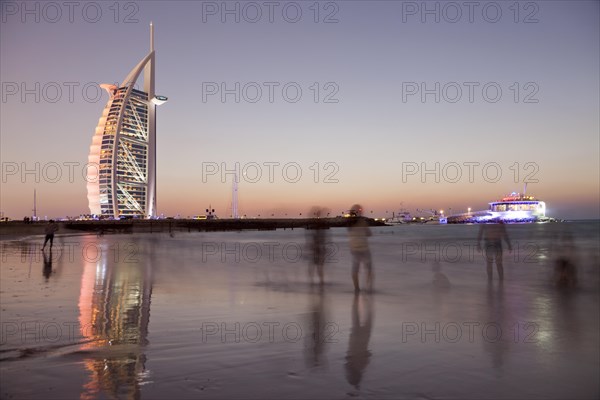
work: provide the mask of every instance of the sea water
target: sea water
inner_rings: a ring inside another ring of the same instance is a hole
[[[57,236],[52,252],[40,250],[42,237],[1,243],[0,292],[1,307],[0,374],[1,398],[275,398],[279,399],[340,398],[596,398],[600,395],[599,274],[599,221],[505,225],[513,252],[503,245],[504,280],[500,281],[494,264],[492,279],[487,278],[485,254],[477,250],[478,225],[408,225],[372,228],[369,241],[374,279],[372,291],[366,290],[364,271],[360,271],[361,292],[355,293],[351,278],[351,258],[346,229],[328,229],[325,238],[325,285],[309,274],[311,231],[301,229],[269,231],[165,233],[158,234]],[[555,266],[561,257],[576,266],[577,286],[560,288],[555,285]]]

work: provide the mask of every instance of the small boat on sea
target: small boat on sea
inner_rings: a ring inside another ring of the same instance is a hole
[[[386,220],[385,223],[391,225],[395,225],[404,224],[412,222],[412,218],[409,212],[405,210],[401,210],[397,213],[399,214],[393,213],[392,218]]]

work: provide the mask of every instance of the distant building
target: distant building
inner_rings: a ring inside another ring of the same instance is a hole
[[[156,106],[168,100],[163,96],[155,96],[154,84],[155,80],[154,72],[155,56],[153,37],[153,27],[150,23],[151,31],[150,51],[132,70],[120,86],[109,84],[100,85],[109,93],[109,99],[99,120],[90,148],[87,176],[88,180],[87,187],[89,207],[92,214],[117,218],[124,216],[154,217],[156,213]],[[143,91],[134,87],[143,70]]]

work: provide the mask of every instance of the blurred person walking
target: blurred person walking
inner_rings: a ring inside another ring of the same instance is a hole
[[[45,238],[43,246],[41,250],[43,251],[45,248],[48,241],[50,241],[50,250],[53,246],[53,244],[54,236],[55,232],[59,230],[58,224],[53,220],[51,220],[53,219],[49,220],[49,224],[45,227]]]
[[[307,228],[307,243],[310,253],[308,271],[310,282],[313,283],[313,277],[316,269],[319,278],[319,282],[322,287],[324,284],[324,266],[327,255],[326,240],[327,242],[327,230],[328,228],[321,218],[326,214],[327,210],[323,208],[315,206],[310,210],[309,215],[315,219]]]
[[[503,281],[504,276],[503,263],[503,254],[502,241],[505,241],[510,252],[512,252],[512,246],[503,221],[500,220],[496,223],[484,223],[480,225],[477,242],[477,251],[482,252],[481,241],[483,238],[484,244],[484,254],[486,261],[486,266],[488,278],[491,282],[493,278],[493,262],[495,261],[499,280]]]
[[[371,254],[368,241],[368,237],[372,235],[371,231],[365,218],[362,217],[363,209],[361,205],[356,204],[351,207],[350,213],[350,217],[354,219],[348,229],[349,245],[353,260],[352,265],[352,276],[355,292],[360,292],[359,279],[359,275],[360,265],[362,264],[366,273],[366,281],[367,289],[371,292],[373,285],[373,278]]]

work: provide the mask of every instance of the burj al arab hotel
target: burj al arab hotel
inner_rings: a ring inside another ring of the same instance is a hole
[[[168,98],[155,95],[155,70],[154,32],[152,22],[150,28],[150,51],[131,71],[120,85],[106,84],[99,85],[109,93],[109,99],[100,118],[93,137],[88,159],[87,180],[88,203],[91,214],[116,218],[123,216],[134,216],[150,218],[156,216],[156,106],[165,102]],[[138,89],[136,84],[143,72],[143,91]]]

